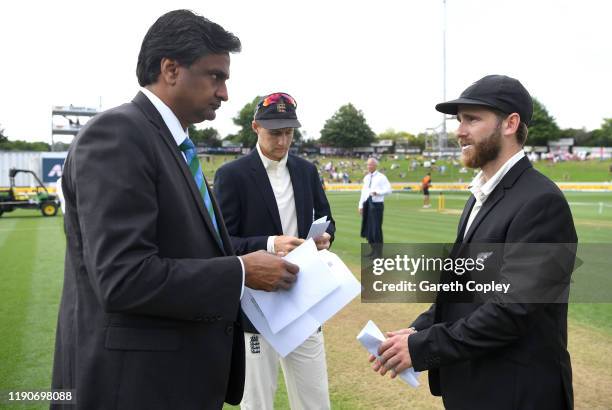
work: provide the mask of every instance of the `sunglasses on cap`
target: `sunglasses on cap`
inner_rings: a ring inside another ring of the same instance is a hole
[[[293,97],[285,93],[274,93],[265,97],[259,104],[260,107],[266,107],[272,104],[278,103],[281,98],[283,99],[290,104],[295,108],[297,107],[297,104]]]

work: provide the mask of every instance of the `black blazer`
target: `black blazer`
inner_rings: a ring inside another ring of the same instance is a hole
[[[233,249],[216,202],[212,199],[222,238],[220,242],[183,156],[158,112],[145,95],[139,93],[132,102],[102,113],[89,121],[71,145],[64,169],[63,188],[66,201],[65,228],[67,243],[65,274],[57,331],[52,388],[77,390],[77,406],[68,409],[220,409],[225,401],[236,404],[241,400],[244,383],[244,345],[242,328],[237,324],[242,278],[241,262],[233,255]]]
[[[439,300],[411,324],[419,331],[409,337],[409,348],[415,370],[428,370],[431,394],[443,396],[444,406],[450,409],[558,409],[573,408],[573,399],[570,358],[567,349],[567,304],[485,303],[446,303]],[[464,239],[465,225],[475,201],[473,195],[469,198],[460,220],[454,254],[466,243],[577,243],[577,238],[570,209],[564,196],[555,184],[532,167],[528,159],[523,158],[511,168],[490,195],[477,215]],[[571,257],[559,268],[571,271],[575,260]],[[559,262],[547,260],[540,263],[549,264]]]
[[[239,255],[259,250],[267,250],[267,237],[283,234],[277,203],[266,171],[257,150],[253,149],[248,155],[226,164],[216,171],[214,183],[214,190],[226,223],[234,248]],[[289,153],[287,161],[287,166],[293,187],[299,238],[305,238],[313,221],[326,215],[331,221],[327,231],[331,236],[331,242],[334,238],[335,226],[330,207],[320,181],[316,167],[308,161]],[[245,316],[244,327],[246,331],[257,332]]]

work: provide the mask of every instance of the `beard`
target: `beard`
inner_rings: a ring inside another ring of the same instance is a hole
[[[472,168],[480,168],[487,163],[496,159],[501,151],[501,140],[502,136],[501,131],[501,127],[498,126],[493,133],[484,139],[477,143],[472,144],[472,147],[466,151],[462,151],[462,160],[465,166]]]

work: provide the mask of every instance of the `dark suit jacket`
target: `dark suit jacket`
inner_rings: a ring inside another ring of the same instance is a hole
[[[235,404],[241,401],[244,382],[244,347],[242,330],[237,324],[242,278],[241,263],[234,255],[225,226],[213,197],[213,203],[223,243],[219,241],[185,160],[158,112],[145,95],[139,93],[132,102],[105,112],[89,121],[72,143],[64,168],[63,189],[66,201],[65,228],[67,243],[64,285],[59,315],[52,384],[53,388],[76,389],[78,406],[69,409],[219,409],[225,400]]]
[[[453,409],[560,409],[573,408],[573,400],[570,359],[567,349],[567,304],[485,303],[445,303],[437,302],[411,325],[419,331],[409,337],[409,348],[415,370],[429,369],[430,388],[433,395],[442,395],[446,408]],[[532,167],[527,158],[523,158],[511,168],[490,195],[477,215],[464,239],[463,235],[469,214],[475,202],[474,196],[470,197],[461,216],[454,253],[460,243],[577,243],[577,238],[570,209],[562,193],[555,184]],[[572,270],[573,258],[561,268]],[[543,259],[543,264],[556,262]]]
[[[215,174],[214,190],[219,203],[234,247],[238,255],[260,250],[266,250],[268,237],[275,235],[283,235],[282,227],[276,200],[266,171],[257,150],[255,148],[250,154],[222,166]],[[287,165],[293,187],[299,238],[306,238],[312,222],[320,217],[328,216],[331,221],[327,231],[334,240],[335,225],[329,204],[322,188],[316,167],[308,161],[289,153]],[[245,316],[245,331],[257,332]]]

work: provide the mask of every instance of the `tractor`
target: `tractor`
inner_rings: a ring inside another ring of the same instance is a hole
[[[59,205],[59,200],[57,196],[49,193],[47,189],[35,173],[29,170],[15,169],[9,169],[10,188],[0,188],[0,217],[5,212],[10,212],[16,209],[39,209],[44,217],[56,216]],[[31,174],[38,185],[29,189],[15,187],[15,178],[19,173]]]

